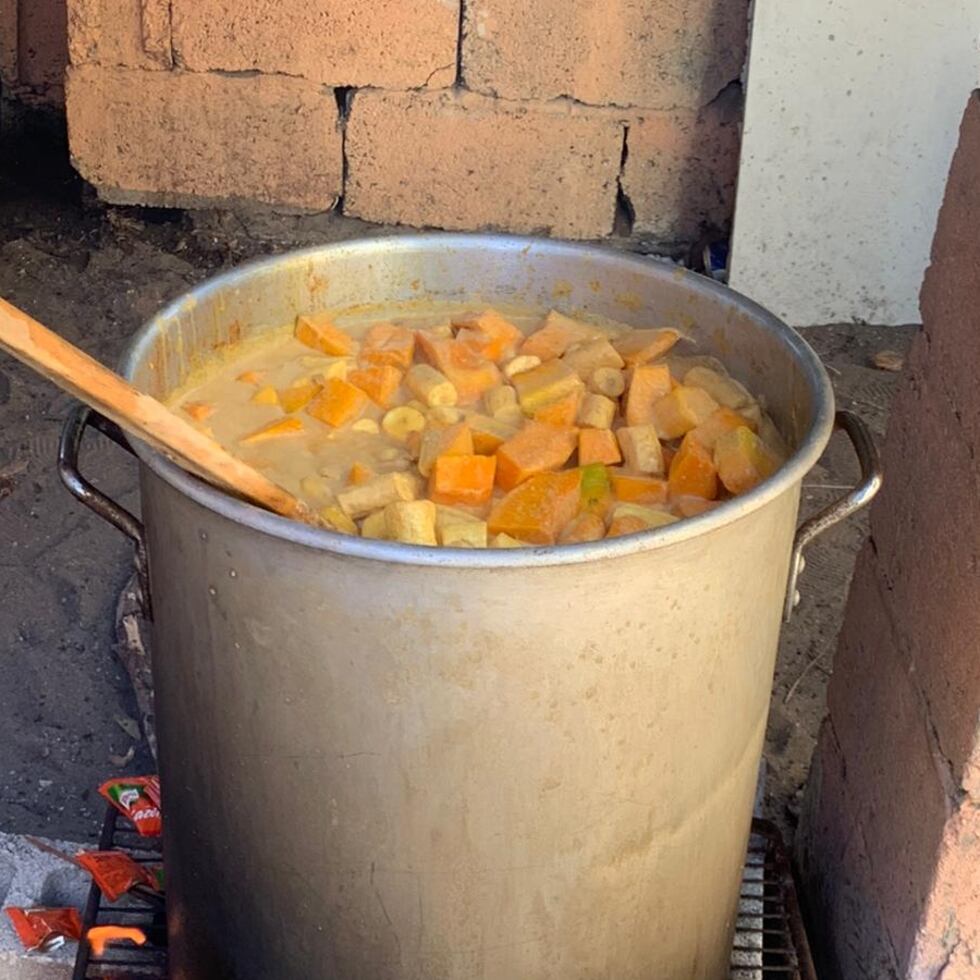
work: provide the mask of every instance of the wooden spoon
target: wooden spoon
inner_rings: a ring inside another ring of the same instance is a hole
[[[121,377],[51,331],[19,309],[0,299],[0,346],[39,373],[94,408],[132,434],[203,479],[278,514],[322,526],[321,522],[311,508],[267,477],[235,457],[153,397],[139,391]]]

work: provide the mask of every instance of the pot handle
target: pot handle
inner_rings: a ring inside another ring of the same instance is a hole
[[[152,611],[149,586],[147,552],[143,525],[133,514],[92,485],[79,471],[78,457],[85,430],[91,425],[130,454],[135,456],[120,428],[113,422],[84,404],[77,404],[68,415],[62,430],[58,451],[58,469],[63,483],[75,498],[132,540],[134,547],[134,561],[138,580],[140,609],[147,620],[152,621]]]
[[[797,530],[792,553],[788,585],[784,605],[784,621],[789,623],[794,609],[800,601],[800,595],[797,588],[799,577],[806,565],[802,550],[820,534],[870,503],[881,487],[883,476],[879,453],[869,428],[861,418],[850,411],[840,410],[835,415],[835,429],[842,429],[850,439],[861,468],[861,478],[858,484],[844,496],[805,521]]]

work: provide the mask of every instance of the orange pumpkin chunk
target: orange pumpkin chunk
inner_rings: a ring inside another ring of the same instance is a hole
[[[611,479],[614,496],[621,502],[635,503],[645,505],[656,505],[665,503],[668,495],[668,481],[655,477],[637,476],[626,474],[611,473]]]
[[[307,407],[307,413],[322,422],[336,428],[358,419],[366,408],[369,401],[368,396],[359,388],[339,378],[329,378],[319,393]]]
[[[563,398],[572,392],[581,392],[583,385],[576,373],[558,360],[551,360],[514,376],[513,381],[521,407],[525,414],[532,416],[541,408]]]
[[[491,535],[504,534],[532,544],[550,545],[555,543],[560,532],[575,515],[579,502],[579,470],[571,470],[558,473],[540,473],[531,477],[513,490],[492,508],[488,521],[488,530]]]
[[[365,335],[359,357],[360,362],[365,365],[388,366],[405,371],[411,366],[415,347],[415,335],[412,330],[389,323],[379,323],[371,327]]]
[[[604,521],[598,514],[588,512],[577,515],[564,529],[559,536],[559,544],[579,543],[600,540],[605,536],[606,530]]]
[[[575,424],[582,398],[582,388],[578,387],[560,398],[546,404],[533,413],[533,418],[537,421],[544,422],[552,425],[569,427]]]
[[[628,426],[646,425],[654,421],[654,405],[671,392],[671,376],[669,368],[664,364],[638,365],[633,371],[625,403],[625,415]]]
[[[509,490],[536,474],[561,467],[569,459],[577,444],[577,435],[574,429],[562,428],[539,422],[531,421],[511,439],[501,445],[496,451],[497,467],[497,483],[503,490]]]
[[[240,439],[242,445],[250,445],[288,436],[297,435],[303,431],[303,424],[301,420],[291,416],[276,420],[263,426]]]
[[[713,450],[717,441],[721,436],[738,428],[744,426],[754,430],[756,426],[751,421],[730,408],[720,407],[699,425],[690,431],[689,435],[698,441],[708,450]]]
[[[321,385],[312,381],[296,384],[278,392],[278,400],[284,412],[288,414],[295,412],[306,406],[320,390]]]
[[[457,341],[471,347],[476,353],[493,361],[500,361],[511,354],[525,337],[519,328],[491,308],[480,313],[469,316],[457,318],[452,321],[454,327],[460,328],[457,334]]]
[[[418,464],[419,472],[424,476],[429,476],[436,460],[441,456],[474,455],[474,445],[471,430],[465,421],[444,427],[428,425],[421,435]]]
[[[705,422],[719,407],[712,397],[702,389],[681,385],[676,387],[653,406],[652,421],[660,439],[668,440],[682,437],[689,431]]]
[[[668,329],[640,329],[628,331],[612,341],[614,346],[627,365],[634,366],[642,364],[661,356],[671,349],[680,337],[678,330]]]
[[[752,489],[773,473],[779,464],[776,458],[757,435],[748,428],[743,426],[723,435],[716,441],[714,449],[714,461],[719,477],[727,490],[734,494],[740,494]]]
[[[495,457],[475,455],[443,455],[435,460],[429,477],[428,496],[434,503],[447,505],[482,506],[489,502],[492,496],[496,463]]]
[[[710,451],[689,433],[684,439],[670,466],[668,483],[671,496],[696,496],[711,500],[717,497],[719,488],[717,471]]]
[[[468,419],[472,435],[473,445],[473,451],[479,454],[494,454],[499,446],[515,435],[516,429],[505,422],[483,415],[471,415]]]
[[[370,397],[372,401],[382,408],[389,408],[401,382],[404,373],[397,368],[390,365],[375,365],[348,372],[347,379],[348,383],[357,387]]]
[[[326,315],[314,317],[299,315],[296,320],[294,331],[295,338],[305,345],[330,356],[346,356],[353,352],[355,343],[352,337],[335,326]]]
[[[496,365],[464,344],[447,338],[436,337],[421,331],[417,335],[417,341],[429,363],[443,373],[458,391],[458,404],[470,404],[479,400],[485,392],[501,384],[501,374]]]
[[[580,466],[584,466],[594,463],[601,463],[611,465],[621,462],[622,457],[615,434],[609,429],[586,429],[579,430],[578,439],[578,461]]]
[[[572,345],[589,341],[601,335],[601,331],[552,310],[546,316],[541,327],[527,338],[520,349],[522,355],[538,356],[544,362],[561,356]]]

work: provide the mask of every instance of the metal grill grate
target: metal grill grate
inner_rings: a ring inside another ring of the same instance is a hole
[[[731,980],[817,980],[799,909],[789,862],[778,829],[771,822],[757,819],[753,822],[744,871],[731,962]],[[94,980],[98,978],[118,980],[166,980],[166,937],[163,901],[153,906],[132,898],[109,904],[93,883],[83,915],[84,931],[97,924],[109,922],[137,926],[145,931],[148,941],[144,947],[123,946],[111,947],[101,956],[95,957],[84,940],[80,943],[72,980]],[[144,864],[160,862],[160,840],[138,836],[124,819],[117,822],[117,811],[109,806],[99,841],[99,850],[120,849]]]

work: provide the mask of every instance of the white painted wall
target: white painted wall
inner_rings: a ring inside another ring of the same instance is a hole
[[[756,0],[747,82],[745,125],[732,248],[731,285],[796,325],[856,320],[884,324],[919,322],[918,297],[959,125],[970,92],[980,84],[980,0]]]

